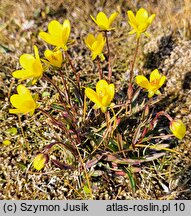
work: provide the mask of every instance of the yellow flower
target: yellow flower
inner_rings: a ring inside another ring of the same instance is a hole
[[[48,160],[48,155],[46,155],[41,153],[37,155],[33,161],[33,166],[36,170],[40,171],[43,167],[44,169],[45,164]]]
[[[30,92],[26,87],[22,85],[19,85],[18,84],[17,89],[18,94],[15,94],[11,96],[10,100],[11,104],[17,109],[9,109],[9,112],[13,114],[23,114],[30,113],[30,115],[34,115],[33,114],[35,110],[38,106],[36,102],[33,98]]]
[[[59,50],[59,48],[63,48],[65,52],[67,49],[67,44],[70,33],[70,22],[67,18],[62,25],[57,21],[56,20],[52,20],[48,25],[48,31],[49,33],[44,32],[40,32],[38,36],[46,42],[57,47]]]
[[[176,137],[181,140],[185,135],[186,133],[186,127],[183,122],[179,119],[174,119],[176,120],[172,120],[170,123],[170,129],[174,135]]]
[[[150,81],[148,81],[148,80],[145,76],[141,75],[136,76],[136,83],[143,88],[144,88],[148,90],[148,97],[151,98],[154,94],[158,94],[157,95],[161,94],[161,93],[158,89],[163,85],[166,79],[166,76],[161,76],[156,68],[155,70],[151,72],[150,77]]]
[[[20,59],[20,65],[24,68],[21,70],[17,70],[12,73],[12,76],[16,78],[20,79],[20,81],[33,78],[32,79],[32,84],[34,84],[37,80],[38,79],[42,77],[43,73],[43,68],[40,59],[38,51],[38,49],[35,45],[34,48],[35,57],[31,54],[25,54],[21,55],[19,61]]]
[[[88,47],[91,50],[92,54],[92,60],[96,59],[97,55],[98,56],[103,60],[105,59],[102,53],[104,46],[106,42],[105,38],[103,37],[102,33],[100,33],[96,36],[98,37],[94,37],[94,35],[92,34],[87,34],[89,35],[85,38],[85,42]]]
[[[143,8],[141,8],[137,11],[136,16],[135,16],[131,10],[127,11],[127,14],[129,19],[129,23],[133,29],[133,30],[129,32],[129,34],[133,34],[135,33],[137,34],[137,38],[139,38],[142,33],[145,33],[147,35],[146,31],[149,26],[153,21],[156,15],[154,14],[153,14],[150,16],[149,16],[147,11]]]
[[[48,61],[45,61],[47,63],[53,66],[58,67],[60,68],[62,65],[63,60],[62,55],[62,54],[61,50],[56,51],[46,50],[44,53],[44,55]],[[41,60],[43,61],[45,60]]]
[[[97,84],[96,85],[96,92],[90,88],[87,88],[85,89],[85,93],[88,98],[95,103],[94,108],[96,109],[101,108],[102,112],[105,113],[107,108],[110,104],[114,97],[115,91],[115,89],[114,84],[108,84],[107,81],[103,80],[99,80]]]
[[[113,21],[114,21],[118,14],[119,13],[115,12],[112,14],[111,15],[108,19],[106,15],[106,14],[102,12],[99,12],[97,16],[96,15],[96,19],[92,16],[90,15],[93,21],[98,25],[101,30],[105,31],[109,31],[113,29],[115,29],[110,27]]]

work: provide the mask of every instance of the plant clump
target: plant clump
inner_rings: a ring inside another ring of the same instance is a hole
[[[186,133],[186,128],[183,122],[179,119],[174,119],[166,112],[162,110],[156,113],[152,111],[161,98],[163,94],[161,89],[168,78],[160,73],[157,68],[151,72],[149,80],[142,74],[135,76],[134,69],[140,44],[140,38],[144,35],[148,36],[147,30],[154,20],[155,14],[149,16],[147,11],[143,7],[137,11],[135,16],[132,11],[127,11],[128,21],[132,29],[129,34],[136,34],[136,47],[130,67],[130,76],[127,82],[128,88],[125,96],[121,98],[116,96],[118,90],[115,85],[115,80],[112,79],[112,68],[110,56],[110,50],[109,31],[115,31],[114,24],[119,15],[116,11],[108,18],[105,13],[99,12],[95,19],[92,15],[92,19],[99,29],[99,33],[95,36],[89,32],[84,40],[91,53],[92,61],[97,64],[98,78],[97,86],[92,85],[93,81],[88,85],[84,86],[80,77],[81,73],[76,70],[72,59],[68,51],[72,42],[70,38],[71,25],[68,19],[61,24],[57,20],[52,20],[48,25],[48,33],[41,31],[38,36],[48,44],[54,46],[53,50],[49,49],[45,50],[43,58],[39,56],[37,45],[33,47],[35,55],[29,54],[23,54],[20,58],[20,64],[23,69],[14,71],[12,75],[21,81],[30,80],[26,85],[22,84],[18,85],[17,90],[18,94],[13,94],[10,99],[11,104],[16,109],[10,109],[10,113],[14,114],[33,115],[35,111],[39,111],[49,119],[49,124],[61,130],[66,139],[62,140],[56,137],[35,156],[33,162],[33,168],[40,171],[50,162],[61,169],[68,170],[80,170],[82,178],[82,189],[88,195],[90,199],[94,199],[91,180],[95,173],[91,171],[101,162],[109,164],[111,170],[118,175],[127,175],[131,183],[132,189],[136,191],[136,183],[133,177],[134,173],[140,171],[139,164],[154,160],[165,155],[165,151],[171,150],[168,144],[162,144],[158,139],[172,139],[173,135],[179,139],[183,139]],[[39,79],[44,79],[55,88],[58,95],[57,101],[49,104],[48,109],[41,104],[36,94],[32,94],[28,87],[36,84]],[[70,152],[68,162],[63,162],[62,158],[55,158],[54,153],[55,146],[61,146],[62,151],[66,151]],[[161,116],[166,117],[170,123],[168,129],[164,128],[165,134],[158,134],[157,124]],[[64,76],[64,66],[67,61],[72,70],[75,80],[74,82]],[[54,73],[54,71],[58,73],[62,82],[62,87],[58,86],[55,81],[51,78],[50,73]],[[108,70],[106,76],[103,72],[101,65],[103,61],[107,62]],[[52,114],[53,112],[59,114],[59,119]],[[148,97],[144,92],[148,92]],[[107,52],[104,51],[106,46]]]

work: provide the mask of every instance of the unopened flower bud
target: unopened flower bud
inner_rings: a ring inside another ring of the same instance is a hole
[[[176,120],[172,120],[170,123],[170,129],[176,138],[177,137],[178,139],[182,139],[185,135],[186,131],[186,127],[183,122],[179,119],[174,119]]]
[[[133,92],[133,88],[131,82],[130,85],[129,84],[127,95],[128,93],[128,99],[131,100],[132,98]]]
[[[48,161],[48,159],[49,159],[47,154],[39,153],[41,154],[38,154],[35,158],[33,162],[33,166],[36,170],[40,171],[45,165]]]

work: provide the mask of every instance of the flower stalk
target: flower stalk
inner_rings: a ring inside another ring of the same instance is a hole
[[[136,46],[135,50],[131,64],[130,71],[130,84],[132,84],[134,72],[134,68],[136,60],[137,55],[138,53],[138,49],[140,41],[140,38],[137,38]]]
[[[108,35],[107,31],[103,31],[105,32],[106,43],[108,52],[108,81],[110,84],[112,76],[111,59],[110,52],[109,42]]]
[[[97,57],[97,63],[99,76],[99,80],[103,79],[103,73],[100,63],[100,59],[101,58]]]
[[[76,78],[76,80],[79,91],[80,93],[80,77],[79,72],[78,74],[74,66],[69,54],[68,51],[65,51],[66,57],[69,63]]]

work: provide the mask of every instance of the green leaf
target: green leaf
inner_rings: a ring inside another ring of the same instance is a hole
[[[17,134],[18,133],[17,128],[13,127],[12,127],[8,129],[7,128],[6,133],[13,136]]]
[[[42,98],[47,97],[51,96],[50,95],[50,93],[48,92],[43,92],[42,94]]]
[[[54,109],[65,111],[65,109],[63,107],[56,104],[52,104],[51,107]]]
[[[124,167],[123,169],[126,174],[128,175],[130,182],[132,190],[134,193],[136,190],[136,183],[132,173],[128,168]]]
[[[90,190],[88,186],[86,184],[83,188],[83,189],[85,193],[86,194],[90,194]]]
[[[108,143],[108,148],[114,152],[119,151],[117,143],[113,140],[110,140],[109,145]]]
[[[28,167],[22,162],[18,162],[16,163],[17,165],[21,170],[24,170]]]

